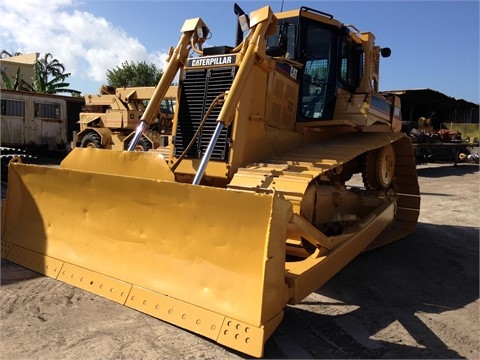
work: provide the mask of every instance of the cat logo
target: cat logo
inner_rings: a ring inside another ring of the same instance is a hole
[[[235,64],[236,60],[236,55],[220,55],[222,56],[202,57],[196,58],[192,58],[188,59],[188,67],[196,67],[209,66],[230,65]]]

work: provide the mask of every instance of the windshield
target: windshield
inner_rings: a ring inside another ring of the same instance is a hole
[[[163,99],[161,103],[160,108],[161,112],[165,114],[170,114],[174,113],[173,104],[173,100],[171,99]]]

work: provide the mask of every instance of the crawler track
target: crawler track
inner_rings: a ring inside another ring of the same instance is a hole
[[[229,185],[229,188],[260,192],[265,191],[277,191],[292,203],[298,211],[302,199],[309,184],[316,179],[323,177],[329,179],[329,175],[340,169],[348,163],[372,150],[379,149],[388,144],[393,144],[395,155],[395,172],[394,183],[392,187],[396,195],[397,208],[395,223],[372,243],[369,248],[376,247],[401,238],[412,232],[418,220],[420,205],[420,200],[415,161],[409,139],[399,133],[367,133],[346,134],[336,137],[324,142],[296,148],[261,162],[239,169]]]

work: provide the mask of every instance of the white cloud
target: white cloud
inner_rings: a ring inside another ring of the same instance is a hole
[[[125,61],[145,61],[153,64],[164,70],[166,54],[156,53],[148,53],[147,49],[136,39],[130,36],[123,30],[115,26],[104,18],[97,17],[90,13],[77,10],[78,1],[72,0],[15,0],[0,0],[0,38],[1,48],[10,52],[18,52],[25,53],[37,52],[41,54],[50,53],[65,66],[67,72],[72,73],[72,77],[76,77],[87,80],[92,80],[100,84],[106,81],[106,71],[115,67]]]

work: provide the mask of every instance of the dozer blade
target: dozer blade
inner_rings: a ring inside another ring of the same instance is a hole
[[[123,159],[124,167],[135,167],[134,162],[141,164],[144,153],[126,153],[106,150],[102,152],[92,152],[76,170],[68,168],[71,159],[67,159],[60,168],[16,163],[10,165],[7,198],[3,208],[2,257],[25,267],[110,299],[206,337],[226,346],[257,357],[262,357],[264,343],[281,321],[287,300],[285,277],[285,242],[288,222],[292,215],[291,204],[275,194],[261,194],[176,183],[172,181],[140,177],[138,173],[120,174],[106,164],[94,164],[106,157]],[[74,153],[76,165],[82,163],[78,158],[88,153],[81,151]],[[106,173],[94,172],[95,167],[102,168]]]

